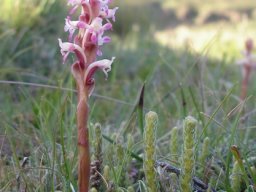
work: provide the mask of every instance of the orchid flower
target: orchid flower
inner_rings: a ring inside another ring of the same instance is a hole
[[[115,14],[118,9],[118,7],[117,7],[113,9],[109,9],[105,11],[103,11],[101,12],[101,16],[105,17],[106,18],[111,18],[113,22],[114,20],[115,22]]]
[[[63,62],[64,64],[70,52],[75,53],[81,62],[85,63],[86,61],[86,57],[85,53],[84,53],[82,48],[78,45],[72,43],[66,42],[63,43],[61,39],[57,39],[59,40],[59,45],[61,49],[61,53],[63,57]]]
[[[105,31],[112,29],[112,25],[109,20],[115,21],[115,14],[118,8],[109,9],[109,5],[113,0],[68,0],[67,4],[71,7],[69,14],[65,20],[64,31],[69,33],[68,42],[64,42],[60,39],[58,39],[61,53],[63,57],[63,63],[65,63],[70,53],[76,55],[76,61],[71,65],[71,70],[77,85],[78,96],[77,115],[78,139],[79,156],[78,179],[79,192],[87,192],[89,189],[90,167],[90,157],[88,129],[87,127],[88,121],[88,112],[89,114],[88,100],[94,89],[95,85],[95,81],[93,77],[95,73],[98,69],[102,70],[106,78],[108,77],[108,73],[111,69],[111,66],[115,58],[97,60],[97,57],[102,55],[101,47],[105,44],[109,43],[112,39],[108,36],[104,36]],[[81,10],[79,17],[75,19],[70,18],[80,8]]]
[[[100,10],[98,13],[98,17],[92,18],[88,24],[87,20],[82,16],[90,14],[89,8],[86,12],[83,6],[82,8],[81,14],[78,20],[72,21],[69,15],[65,20],[65,25],[64,30],[69,33],[69,43],[67,42],[62,43],[62,42],[59,38],[59,43],[61,48],[61,52],[63,56],[63,62],[65,62],[70,52],[75,53],[79,61],[86,69],[91,64],[87,62],[87,56],[92,54],[101,56],[102,54],[100,47],[104,44],[109,43],[112,39],[108,36],[103,36],[104,32],[112,28],[112,24],[107,21],[104,25],[103,23],[104,19],[112,18],[114,20],[116,10],[118,9],[117,7],[113,9],[108,9],[108,3],[112,2],[109,0],[97,0],[99,1],[94,0],[90,1],[86,0],[69,0],[67,5],[71,5],[73,8],[77,6],[81,6],[85,4],[91,8],[92,8],[96,1],[98,2],[101,10],[103,10],[104,8],[106,14],[102,14]],[[73,36],[78,29],[77,38],[74,39],[79,39],[71,44]],[[90,50],[87,50],[87,45],[91,45],[88,49],[90,48]],[[94,46],[95,50],[91,46]],[[90,52],[95,52],[95,54]],[[89,61],[92,62],[94,61]]]
[[[253,48],[253,40],[251,39],[247,39],[245,43],[245,51],[242,52],[242,55],[245,57],[235,62],[239,65],[242,66],[242,79],[243,77],[241,91],[241,97],[240,95],[241,100],[244,100],[246,98],[249,81],[250,75],[253,69],[256,69],[256,55],[254,55],[252,54]]]

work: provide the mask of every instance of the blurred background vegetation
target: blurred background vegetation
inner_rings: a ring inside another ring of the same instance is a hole
[[[256,17],[255,5],[253,0],[249,0],[242,2],[239,0],[231,1],[204,1],[194,0],[172,1],[165,0],[131,1],[115,1],[115,5],[120,7],[117,16],[117,21],[114,25],[114,35],[112,46],[116,47],[120,46],[124,49],[136,50],[140,49],[144,49],[143,43],[151,42],[158,46],[172,50],[179,51],[190,51],[194,54],[198,53],[214,59],[221,59],[225,56],[231,62],[239,53],[243,46],[245,38],[254,36],[255,25],[253,21]],[[36,71],[44,75],[57,69],[61,70],[64,68],[59,66],[59,57],[57,53],[58,49],[55,39],[59,37],[65,38],[62,28],[64,18],[67,13],[66,1],[48,0],[35,1],[29,0],[22,1],[20,0],[3,0],[0,9],[0,21],[1,25],[0,29],[1,47],[1,66],[15,67],[30,70],[39,67]],[[162,49],[154,52],[161,52]]]
[[[97,74],[95,94],[91,100],[91,123],[99,122],[103,124],[104,132],[109,133],[110,129],[121,133],[131,114],[126,111],[132,111],[132,107],[136,102],[137,96],[142,84],[146,81],[145,104],[145,110],[154,110],[159,114],[160,124],[159,137],[161,137],[175,125],[179,124],[186,115],[191,114],[202,121],[207,120],[207,115],[211,115],[232,88],[228,102],[223,104],[216,115],[217,122],[224,125],[227,129],[218,129],[220,133],[230,133],[229,127],[234,117],[228,113],[238,104],[241,76],[241,72],[239,67],[235,65],[235,61],[242,57],[240,51],[244,49],[244,42],[247,37],[255,38],[256,30],[256,5],[254,0],[241,1],[237,0],[178,0],[174,1],[168,0],[115,0],[113,6],[119,7],[111,34],[112,42],[104,47],[103,58],[117,57],[107,82],[101,73]],[[26,82],[56,86],[60,89],[43,88],[37,85],[32,86],[14,85],[2,81],[0,85],[0,112],[2,119],[0,123],[0,152],[2,156],[10,157],[14,149],[21,156],[32,153],[35,146],[43,146],[47,148],[54,134],[58,132],[60,128],[56,124],[63,106],[71,110],[64,119],[66,124],[64,128],[70,153],[75,145],[72,141],[76,134],[74,116],[70,117],[71,112],[75,112],[75,104],[73,92],[60,90],[66,88],[74,89],[74,84],[70,71],[70,65],[75,58],[71,56],[66,64],[62,64],[57,38],[67,39],[67,35],[63,32],[64,20],[68,11],[65,0],[1,0],[0,11],[0,80]],[[254,110],[255,104],[256,78],[252,77],[249,93],[250,97],[247,110],[250,115],[245,116],[248,120],[246,124],[241,124],[241,130],[256,123]],[[226,151],[225,142],[227,138],[222,134],[214,144],[222,146]],[[247,137],[243,140],[239,140],[242,146],[246,146],[249,132],[240,132]],[[11,150],[10,140],[15,141],[15,148]],[[217,129],[209,129],[208,135],[215,133]],[[0,187],[2,182],[0,173]],[[136,126],[128,124],[133,128]],[[212,128],[217,126],[211,124]]]

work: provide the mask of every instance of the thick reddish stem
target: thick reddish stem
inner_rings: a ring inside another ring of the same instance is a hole
[[[88,116],[89,108],[87,103],[88,95],[85,86],[80,84],[79,86],[78,84],[78,98],[77,113],[77,117],[78,137],[78,141],[79,157],[78,155],[79,160],[78,175],[78,180],[79,192],[88,192],[89,190],[90,169],[90,158],[89,139],[89,135],[87,126],[88,120]]]

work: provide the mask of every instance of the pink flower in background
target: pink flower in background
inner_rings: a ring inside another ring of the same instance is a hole
[[[254,46],[253,40],[251,39],[247,39],[245,43],[245,49],[246,50],[242,51],[242,55],[245,57],[237,61],[238,66],[239,65],[246,66],[256,69],[256,55],[255,55],[252,53]]]
[[[253,40],[251,39],[247,39],[245,42],[245,51],[242,52],[242,55],[245,57],[237,61],[237,64],[241,66],[242,68],[242,79],[243,77],[242,83],[241,90],[241,94],[240,96],[241,100],[244,100],[246,98],[250,75],[253,69],[255,70],[256,68],[256,55],[255,55],[252,53],[254,45]]]

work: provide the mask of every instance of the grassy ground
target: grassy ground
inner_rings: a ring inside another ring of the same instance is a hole
[[[120,7],[117,17],[117,22],[114,27],[113,42],[104,48],[105,57],[117,56],[109,78],[106,82],[102,74],[97,74],[96,89],[90,101],[90,133],[92,147],[95,139],[94,126],[96,122],[100,122],[104,134],[103,147],[103,164],[110,167],[109,176],[104,175],[107,185],[113,184],[115,191],[127,191],[128,186],[132,186],[135,191],[147,191],[140,158],[144,155],[143,138],[141,131],[140,114],[137,110],[138,97],[142,86],[145,82],[144,108],[143,115],[151,110],[156,112],[159,118],[156,139],[156,159],[182,169],[181,161],[183,140],[182,131],[182,122],[187,115],[194,116],[198,121],[196,136],[195,159],[196,160],[193,175],[217,190],[230,191],[244,191],[248,180],[252,186],[256,182],[255,163],[255,75],[251,79],[248,97],[244,103],[239,100],[241,77],[240,68],[234,64],[236,59],[241,58],[240,52],[243,48],[243,41],[249,36],[253,37],[256,30],[253,21],[255,17],[255,5],[249,0],[242,4],[238,0],[231,4],[226,1],[218,1],[211,6],[207,3],[203,4],[199,1],[185,1],[173,3],[154,1],[150,2],[146,1],[120,1],[115,3]],[[0,112],[1,116],[0,127],[0,191],[70,191],[77,188],[77,175],[76,126],[75,121],[76,101],[75,86],[70,71],[70,64],[62,65],[57,38],[65,36],[63,32],[63,22],[67,9],[57,2],[52,1],[47,7],[48,11],[38,13],[37,18],[22,24],[8,23],[8,19],[2,19],[0,31]],[[157,167],[158,191],[170,191],[170,185],[180,192],[179,183],[174,184],[167,172]],[[250,179],[245,178],[241,170],[233,174],[234,162],[230,147],[237,144]],[[171,151],[171,129],[178,126],[178,153]],[[205,161],[201,161],[203,141],[207,136],[210,140]],[[235,175],[243,175],[240,190],[235,189],[232,183]],[[138,156],[131,158],[127,148]],[[15,85],[5,81],[16,81]],[[115,145],[105,138],[111,138]]]

